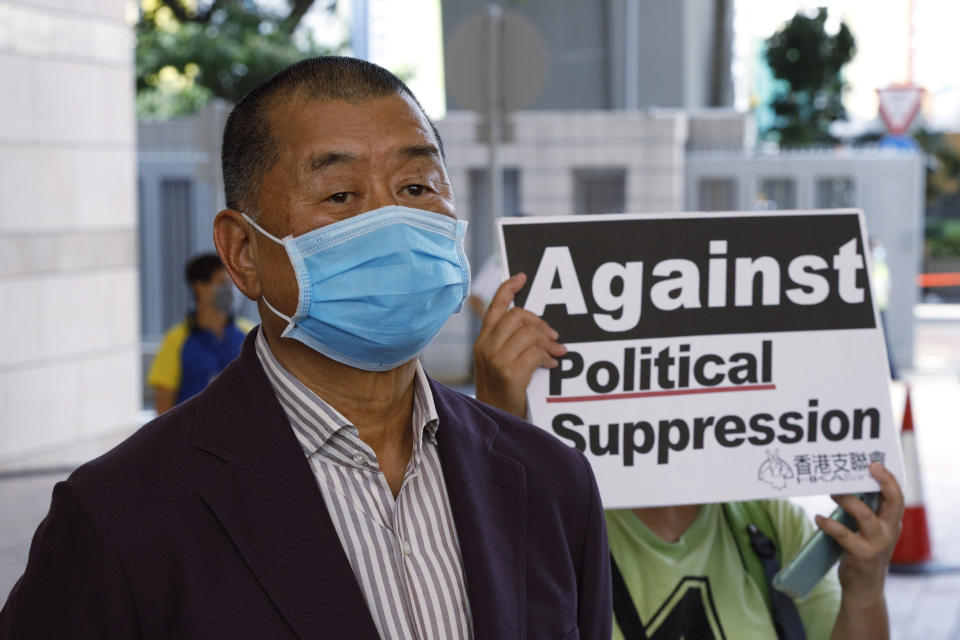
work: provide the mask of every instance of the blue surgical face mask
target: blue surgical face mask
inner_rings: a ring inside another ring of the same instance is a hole
[[[278,239],[242,214],[260,233],[285,247],[297,278],[299,294],[297,308],[290,318],[263,299],[269,309],[288,323],[281,336],[296,339],[333,360],[367,371],[387,371],[417,356],[433,340],[451,314],[460,310],[469,290],[470,272],[463,245],[467,223],[441,214],[399,206],[387,206],[295,236]]]
[[[229,283],[225,283],[218,285],[215,289],[212,304],[215,309],[230,317],[233,313],[234,302],[233,285]]]

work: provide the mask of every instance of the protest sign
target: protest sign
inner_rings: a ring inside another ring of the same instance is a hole
[[[870,288],[863,213],[853,210],[806,212],[580,216],[502,219],[499,229],[505,276],[524,271],[529,278],[514,303],[546,319],[569,350],[556,369],[536,371],[527,393],[531,421],[584,452],[592,464],[607,509],[878,490],[867,469],[872,460],[882,461],[900,480],[902,473],[897,431],[892,416],[884,339]]]

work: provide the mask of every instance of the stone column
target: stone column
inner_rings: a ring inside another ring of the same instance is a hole
[[[0,231],[0,470],[23,467],[71,464],[95,455],[135,429],[140,399],[140,386],[135,189],[133,39],[125,0],[0,0]]]

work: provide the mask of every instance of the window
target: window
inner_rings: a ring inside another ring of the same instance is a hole
[[[761,210],[780,210],[796,208],[796,188],[794,180],[790,178],[763,178],[760,182],[760,188],[755,198],[754,209]]]
[[[582,168],[573,170],[574,184],[574,214],[584,214],[622,213],[626,211],[626,168]]]
[[[855,183],[852,177],[824,177],[817,180],[816,185],[816,207],[821,209],[846,208],[855,206]]]
[[[732,178],[702,178],[698,184],[698,209],[702,211],[732,211],[737,209],[736,188],[736,180]]]

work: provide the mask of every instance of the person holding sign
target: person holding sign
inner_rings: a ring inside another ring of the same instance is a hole
[[[889,627],[883,589],[886,570],[899,532],[904,500],[896,478],[876,461],[868,469],[881,488],[882,502],[877,514],[853,496],[839,495],[833,499],[855,518],[860,528],[856,533],[836,521],[817,515],[816,524],[845,549],[837,577],[829,573],[805,599],[794,602],[782,596],[773,597],[763,573],[752,569],[758,564],[749,541],[744,543],[740,525],[755,522],[761,537],[774,544],[781,563],[790,559],[815,530],[799,507],[785,500],[765,500],[742,503],[682,505],[605,511],[614,575],[615,639],[656,638],[805,638],[810,639],[889,638]],[[520,272],[501,284],[488,309],[474,347],[477,398],[520,417],[527,416],[526,390],[537,367],[555,368],[566,352],[557,332],[538,316],[511,303],[527,280]]]

